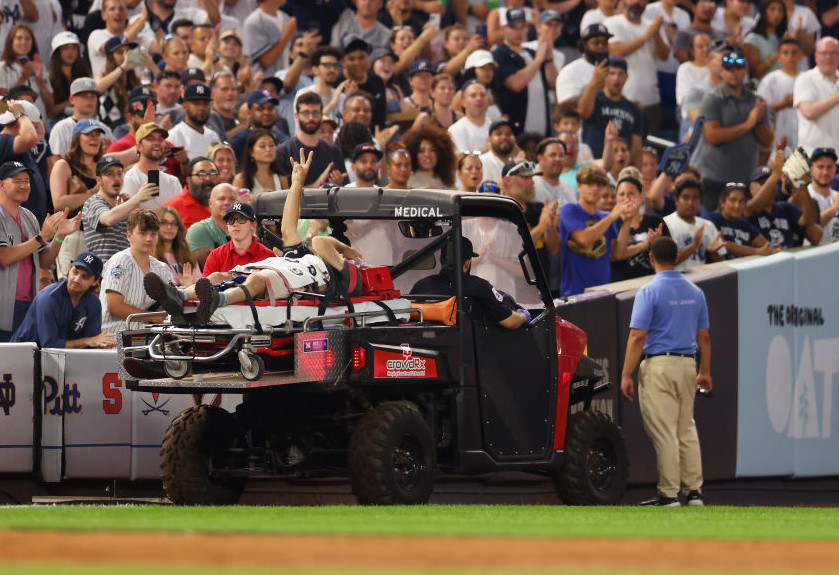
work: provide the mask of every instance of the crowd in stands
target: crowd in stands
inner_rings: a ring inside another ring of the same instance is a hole
[[[253,202],[261,193],[288,188],[292,160],[314,151],[305,186],[428,188],[507,195],[520,203],[554,294],[571,297],[592,286],[652,274],[647,248],[660,235],[672,236],[679,246],[678,269],[726,259],[839,240],[836,139],[839,127],[839,7],[827,0],[658,0],[184,0],[4,0],[0,32],[0,266],[0,341],[31,341],[31,314],[95,308],[81,293],[98,291],[101,313],[68,323],[67,346],[109,347],[126,317],[153,305],[141,285],[150,270],[183,287],[225,267],[271,254],[253,238]],[[467,222],[477,254],[474,272],[514,256],[488,222]],[[790,182],[781,171],[785,160],[798,147],[807,152],[810,182]],[[301,236],[328,234],[347,240],[341,223],[301,220]],[[677,142],[693,142],[692,156],[676,161],[666,156]],[[35,298],[62,292],[64,305],[32,305]]]

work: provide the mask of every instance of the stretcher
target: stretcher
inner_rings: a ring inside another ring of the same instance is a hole
[[[399,325],[414,320],[422,321],[422,310],[417,309],[394,288],[388,267],[362,269],[364,288],[360,296],[346,299],[330,299],[322,294],[292,292],[287,299],[276,301],[274,306],[264,299],[217,308],[207,326],[177,325],[167,322],[127,332],[121,339],[120,354],[135,361],[122,362],[131,377],[145,379],[153,378],[154,366],[162,366],[163,376],[178,380],[191,377],[195,373],[218,372],[230,368],[247,381],[257,381],[265,374],[266,363],[276,370],[293,371],[299,377],[299,353],[310,358],[331,348],[329,356],[334,360],[338,351],[346,347],[346,331],[350,328],[384,323]],[[137,314],[128,318],[129,323],[149,314]],[[192,302],[187,302],[185,313],[189,314]]]

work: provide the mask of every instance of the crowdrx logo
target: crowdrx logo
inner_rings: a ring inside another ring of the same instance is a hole
[[[403,343],[401,345],[403,360],[393,359],[387,360],[386,367],[389,371],[401,372],[402,371],[419,372],[421,371],[424,376],[426,368],[426,360],[412,357],[412,350],[409,344]]]

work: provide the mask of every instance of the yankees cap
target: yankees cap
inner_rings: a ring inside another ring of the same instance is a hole
[[[183,100],[185,101],[198,100],[202,100],[211,101],[211,90],[206,84],[198,83],[189,85],[185,89]]]
[[[250,204],[242,202],[234,202],[227,210],[225,216],[225,220],[231,215],[235,214],[239,214],[251,221],[255,221],[256,219],[253,207]]]
[[[70,266],[84,268],[87,272],[96,277],[101,277],[103,269],[103,264],[101,259],[95,254],[89,251],[81,252],[72,262]]]

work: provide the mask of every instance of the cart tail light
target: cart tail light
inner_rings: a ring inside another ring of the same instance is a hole
[[[353,363],[352,367],[353,373],[358,373],[365,367],[366,361],[366,351],[361,345],[357,344],[353,344]]]

